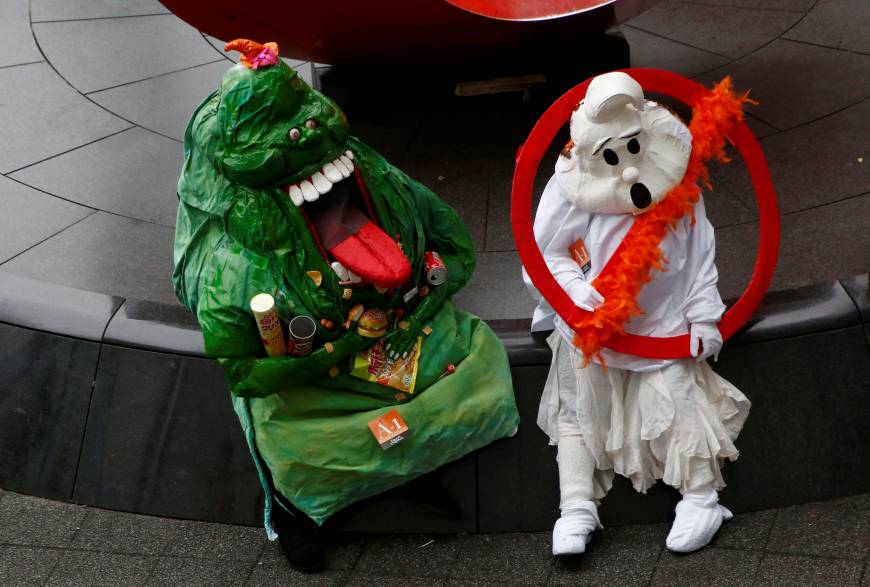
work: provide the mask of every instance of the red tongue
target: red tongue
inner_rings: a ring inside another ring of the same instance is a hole
[[[328,249],[332,256],[349,270],[376,286],[387,288],[401,287],[409,278],[411,271],[410,263],[394,241],[372,221],[369,220],[354,233]]]

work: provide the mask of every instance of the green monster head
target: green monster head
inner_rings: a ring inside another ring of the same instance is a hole
[[[234,182],[254,188],[288,185],[310,176],[347,151],[347,119],[334,102],[308,86],[292,68],[276,58],[274,65],[254,69],[242,63],[231,68],[223,78],[217,115],[217,124],[223,149],[220,163],[226,176]]]

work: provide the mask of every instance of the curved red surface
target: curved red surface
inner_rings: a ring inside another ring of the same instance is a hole
[[[522,21],[551,19],[588,11],[611,3],[616,0],[468,0],[446,0],[447,2],[472,13],[496,19]]]
[[[197,29],[224,41],[247,37],[260,42],[277,41],[281,56],[330,64],[388,62],[436,62],[457,61],[475,57],[505,58],[505,50],[518,50],[528,53],[547,51],[561,40],[569,45],[585,32],[602,32],[615,23],[612,9],[604,2],[552,0],[553,5],[589,5],[585,12],[547,20],[524,21],[500,20],[475,14],[442,0],[415,0],[408,2],[389,0],[293,0],[259,0],[255,2],[241,2],[234,0],[160,0],[164,6]],[[487,2],[468,0],[466,4],[523,4],[519,2]],[[602,6],[591,10],[593,4]]]
[[[558,314],[570,325],[585,311],[577,307],[551,274],[535,241],[531,213],[533,183],[540,162],[552,140],[570,117],[575,106],[585,96],[591,77],[567,92],[548,108],[533,128],[528,138],[518,153],[512,188],[511,217],[514,236],[520,258],[533,283]],[[756,139],[745,123],[741,123],[729,137],[736,147],[749,171],[755,192],[759,214],[760,236],[757,257],[750,283],[738,301],[725,314],[719,325],[720,332],[726,340],[742,327],[758,307],[770,283],[778,254],[780,222],[775,192],[766,160]],[[691,106],[709,91],[701,85],[671,72],[641,68],[623,70],[640,83],[645,91],[670,96]],[[639,336],[628,334],[610,339],[605,346],[613,350],[638,356],[660,359],[689,357],[689,335],[664,338]]]

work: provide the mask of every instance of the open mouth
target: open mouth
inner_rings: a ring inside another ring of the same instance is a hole
[[[343,267],[361,278],[359,285],[372,285],[376,287],[390,289],[402,286],[409,279],[411,270],[409,261],[393,239],[382,230],[374,213],[368,191],[361,176],[354,168],[352,151],[348,150],[308,178],[284,188],[293,203],[305,217],[311,230],[329,262],[338,261]]]

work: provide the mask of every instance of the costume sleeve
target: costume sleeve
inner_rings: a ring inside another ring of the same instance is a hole
[[[329,369],[353,354],[372,344],[372,340],[360,336],[354,331],[349,331],[332,342],[333,351],[329,353],[323,345],[304,357],[288,356],[265,358],[255,320],[247,305],[253,295],[260,292],[277,293],[278,287],[267,259],[253,254],[240,247],[225,244],[216,251],[211,271],[204,281],[197,313],[203,334],[206,352],[223,366],[232,394],[244,397],[261,397],[290,390],[295,386],[318,377],[325,377]],[[275,299],[281,313],[287,315],[286,299],[278,294]]]
[[[718,323],[725,309],[717,288],[718,272],[715,263],[715,241],[714,230],[706,216],[703,198],[700,198],[694,209],[695,222],[691,229],[685,272],[694,278],[682,308],[683,314],[689,323],[713,322]]]
[[[543,255],[546,264],[557,281],[570,295],[572,287],[579,281],[585,281],[585,276],[581,268],[569,253],[569,248],[578,238],[585,238],[591,215],[580,211],[561,195],[554,176],[548,183],[542,196],[535,219],[534,228],[536,241]],[[533,289],[531,282],[524,271],[524,278],[528,288]]]

